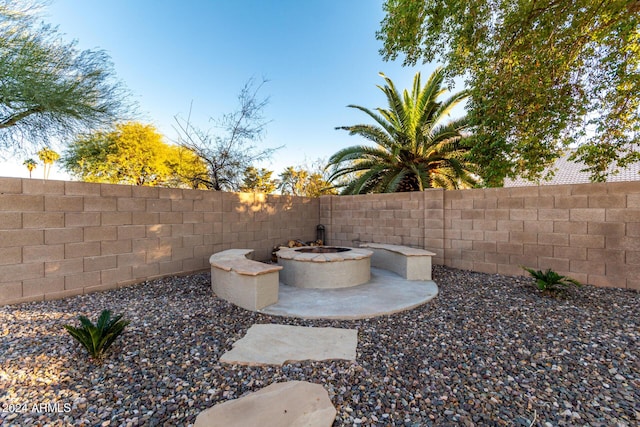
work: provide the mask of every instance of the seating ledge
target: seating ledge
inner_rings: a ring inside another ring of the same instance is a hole
[[[284,267],[276,265],[268,264],[246,258],[247,255],[253,252],[253,250],[237,249],[220,252],[209,257],[211,266],[228,272],[232,270],[241,275],[256,276],[281,270]]]
[[[247,259],[246,257],[254,252],[254,249],[230,249],[226,250],[213,254],[210,258],[210,262],[219,261],[223,261],[235,259]]]
[[[382,249],[398,253],[405,256],[435,256],[436,254],[432,252],[423,249],[415,248],[404,246],[387,244],[375,243],[362,243],[359,247],[377,249]]]

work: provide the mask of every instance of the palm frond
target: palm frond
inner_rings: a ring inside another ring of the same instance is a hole
[[[402,168],[398,169],[393,169],[388,171],[388,172],[381,180],[379,185],[381,193],[391,193],[396,192],[401,182],[407,177],[408,171]]]
[[[371,141],[383,148],[387,148],[393,144],[393,138],[384,130],[377,126],[364,124],[357,124],[359,125],[348,126],[338,128],[336,129],[348,130],[350,135],[357,135],[361,136],[366,139]]]
[[[357,105],[348,105],[347,107],[359,110],[363,112],[373,118],[376,123],[386,131],[389,135],[393,135],[395,129],[391,123],[383,116],[367,108]],[[348,126],[343,126],[336,129],[343,129],[348,128]]]
[[[451,113],[451,110],[461,102],[465,100],[470,96],[470,92],[468,90],[464,90],[454,94],[447,99],[441,102],[435,116],[443,118]]]
[[[431,181],[430,172],[427,166],[420,164],[416,165],[412,165],[412,173],[416,176],[417,180],[419,186],[418,191],[424,191],[424,189],[431,187]]]
[[[542,291],[553,293],[564,293],[571,285],[579,287],[582,286],[580,282],[572,278],[560,274],[550,269],[543,272],[542,270],[536,270],[522,266],[522,268],[526,271],[535,279],[537,288]]]
[[[389,152],[375,147],[361,145],[359,146],[353,146],[345,148],[332,155],[328,161],[328,166],[337,166],[341,163],[357,160],[365,160],[370,159],[385,160],[389,158]]]
[[[356,146],[340,150],[331,157],[328,165],[332,170],[330,180],[348,177],[353,180],[344,187],[343,193],[354,194],[375,191],[380,192],[418,190],[436,186],[455,188],[475,185],[472,171],[476,168],[467,155],[471,148],[465,140],[469,124],[465,117],[444,123],[452,108],[468,96],[466,92],[457,93],[442,102],[437,100],[447,89],[443,87],[444,71],[439,67],[430,76],[426,84],[422,85],[420,73],[415,75],[411,89],[399,92],[391,79],[380,73],[386,84],[378,87],[386,96],[387,108],[370,109],[354,105],[348,106],[363,111],[375,121],[375,125],[360,124],[341,128],[375,143],[376,147]]]
[[[355,174],[357,176],[372,169],[378,168],[381,163],[373,160],[362,160],[360,161],[354,161],[334,168],[330,175],[328,179],[330,181],[343,177]]]
[[[356,177],[354,181],[347,186],[343,192],[343,194],[364,194],[370,192],[373,187],[375,186],[379,172],[379,168],[375,167],[371,167],[365,172]]]

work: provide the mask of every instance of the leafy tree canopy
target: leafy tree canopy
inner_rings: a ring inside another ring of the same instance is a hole
[[[245,171],[242,186],[240,187],[240,191],[245,192],[254,192],[268,194],[273,193],[277,187],[277,181],[271,178],[273,172],[264,168],[257,169],[256,167],[250,166]]]
[[[62,163],[68,172],[84,181],[110,183],[154,186],[159,185],[165,186],[197,188],[198,183],[191,180],[192,175],[206,173],[206,167],[193,153],[181,147],[166,144],[153,126],[134,122],[116,125],[115,130],[108,132],[101,131],[78,137],[69,146],[62,159]]]
[[[469,116],[475,127],[476,143],[473,155],[483,167],[482,174],[488,185],[501,185],[504,177],[519,174],[534,180],[572,143],[580,144],[575,157],[585,162],[594,180],[603,180],[608,164],[620,166],[640,159],[639,145],[640,119],[640,0],[528,0],[515,2],[511,0],[387,0],[383,6],[386,13],[377,36],[384,44],[381,53],[385,59],[396,59],[399,54],[405,54],[404,64],[443,60],[449,77],[464,76],[470,89]]]
[[[281,194],[308,197],[318,197],[322,195],[328,195],[337,194],[335,187],[329,182],[320,168],[316,167],[307,168],[305,167],[297,167],[289,166],[279,175],[278,188]]]
[[[127,93],[119,83],[115,81],[111,61],[106,52],[93,50],[78,51],[75,42],[66,42],[56,28],[38,22],[36,13],[41,5],[18,0],[0,0],[0,147],[16,150],[37,146],[46,146],[53,137],[63,138],[110,124],[129,113],[131,107],[126,102]]]
[[[306,197],[319,197],[323,195],[334,195],[339,193],[332,183],[328,181],[324,174],[319,172],[312,172],[307,176],[306,182],[304,186],[304,190],[302,195]]]

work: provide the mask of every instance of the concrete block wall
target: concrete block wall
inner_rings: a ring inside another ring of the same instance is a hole
[[[386,194],[374,194],[362,196],[321,196],[320,211],[320,221],[327,229],[327,243],[331,245],[350,246],[358,246],[359,242],[371,242],[393,244],[417,247],[423,247],[425,243],[425,229],[439,226],[430,222],[429,214],[441,222],[442,208],[433,212],[426,209],[424,193],[412,193]],[[434,234],[437,239],[442,230],[441,224]]]
[[[626,182],[489,189],[445,192],[445,264],[453,267],[477,271],[510,275],[523,275],[522,266],[538,269],[550,268],[588,284],[636,289],[640,289],[640,181]]]
[[[470,270],[511,275],[524,274],[520,266],[542,269],[551,268],[592,285],[640,289],[640,181],[615,183],[445,191],[436,189],[423,192],[353,196],[326,196],[316,199],[269,195],[158,188],[12,178],[0,178],[0,304],[58,298],[131,284],[152,278],[207,269],[209,255],[225,249],[245,247],[255,249],[255,259],[268,260],[273,247],[290,239],[315,240],[317,223],[325,224],[327,244],[350,246],[363,242],[389,243],[424,248],[436,252],[434,263]]]
[[[444,264],[444,191],[440,189],[434,189],[421,192],[386,194],[376,194],[353,196],[322,196],[320,204],[320,220],[327,228],[327,240],[330,245],[358,246],[360,242],[370,242],[401,245],[413,247],[428,248],[436,253],[433,261],[438,264]]]
[[[591,285],[640,289],[640,181],[612,183],[446,191],[432,190],[416,193],[351,196],[326,196],[321,199],[320,221],[328,225],[328,241],[332,244],[350,245],[355,241],[397,244],[424,248],[436,252],[434,263],[469,270],[510,275],[523,275],[522,266],[540,269],[550,268]]]
[[[319,220],[319,201],[314,199],[254,194],[220,192],[12,178],[0,178],[0,304],[59,298],[136,283],[151,278],[193,272],[209,268],[208,259],[211,254],[225,249],[245,247],[255,249],[255,259],[269,260],[272,247],[292,239],[315,240],[315,227]]]

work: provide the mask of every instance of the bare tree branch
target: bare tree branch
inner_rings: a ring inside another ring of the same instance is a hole
[[[213,120],[221,133],[213,133],[194,127],[191,122],[192,105],[185,120],[176,115],[174,128],[178,134],[177,143],[193,152],[207,164],[209,172],[207,177],[195,177],[209,188],[218,191],[237,191],[241,188],[244,171],[254,163],[268,158],[280,147],[272,148],[260,148],[255,144],[263,138],[268,122],[264,117],[262,112],[268,104],[268,98],[259,98],[258,93],[267,81],[263,80],[257,86],[253,78],[247,81],[241,90],[238,97],[239,105],[236,111],[224,115],[219,119]]]

